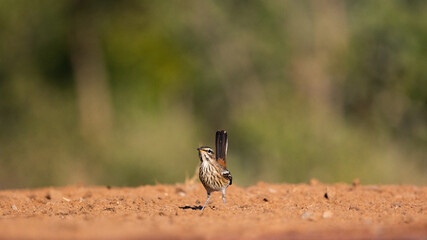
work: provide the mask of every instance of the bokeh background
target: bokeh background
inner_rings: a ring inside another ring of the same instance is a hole
[[[193,176],[199,162],[196,148],[202,145],[214,145],[215,130],[226,129],[230,134],[228,165],[236,184],[244,186],[260,181],[277,182],[306,182],[312,177],[324,182],[349,182],[358,177],[365,184],[427,184],[427,1],[198,1],[194,0],[166,1],[5,0],[0,2],[0,188],[15,188],[64,185],[77,183],[122,186],[181,182]]]

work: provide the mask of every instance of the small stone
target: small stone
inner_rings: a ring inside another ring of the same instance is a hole
[[[268,189],[270,193],[274,193],[278,192],[274,189],[270,188]]]
[[[372,224],[372,219],[368,218],[365,218],[363,222],[364,222],[364,224],[368,225]]]
[[[309,183],[311,186],[315,186],[319,185],[319,181],[317,179],[313,178],[311,179],[310,179]]]
[[[304,212],[301,217],[302,219],[306,219],[312,221],[314,221],[315,220],[312,212],[306,211],[308,212]]]
[[[70,202],[70,199],[69,199],[65,197],[63,197],[63,200],[69,202]]]
[[[105,208],[104,211],[110,211],[115,212],[116,211],[115,208]]]
[[[331,218],[333,215],[334,214],[330,211],[326,211],[322,213],[322,217],[325,218]]]
[[[15,211],[17,211],[19,209],[15,206],[17,205],[12,205],[11,208]]]
[[[350,205],[349,210],[354,210],[358,211],[361,209],[355,206],[351,206]]]
[[[61,192],[56,190],[52,188],[46,193],[45,198],[50,201],[57,202],[62,201],[60,200],[64,197],[63,196]]]
[[[329,200],[335,200],[336,193],[334,189],[333,188],[329,188],[329,186],[326,190],[325,195],[324,193],[324,198],[328,199]]]
[[[361,179],[357,178],[353,180],[352,185],[354,187],[356,187],[360,185],[360,180]]]
[[[83,198],[87,199],[88,198],[92,197],[92,192],[88,191],[83,195]]]
[[[409,224],[413,222],[414,220],[411,216],[407,216],[407,214],[403,219],[404,223]]]
[[[179,187],[178,186],[175,190],[175,192],[179,194],[179,193],[183,192],[181,193],[185,193],[185,190]]]
[[[265,182],[261,181],[260,181],[255,185],[259,187],[265,188],[267,184]]]

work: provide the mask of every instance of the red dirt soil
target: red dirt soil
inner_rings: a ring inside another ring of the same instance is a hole
[[[343,184],[325,185],[312,180],[311,184],[271,184],[261,183],[245,188],[232,185],[227,190],[227,204],[223,206],[220,192],[213,193],[210,203],[203,213],[200,209],[206,198],[206,193],[200,183],[193,183],[170,185],[143,186],[135,188],[115,188],[71,186],[72,187],[0,191],[0,239],[172,239],[305,239],[427,239],[427,186],[394,186],[384,185],[360,186]]]

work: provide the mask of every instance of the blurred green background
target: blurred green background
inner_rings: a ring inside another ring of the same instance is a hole
[[[228,167],[236,184],[244,186],[260,181],[277,182],[306,182],[312,177],[324,182],[350,182],[357,177],[364,184],[427,184],[427,1],[198,1],[194,0],[166,1],[5,0],[0,2],[0,188],[16,188],[83,183],[122,186],[182,182],[193,175],[199,161],[196,148],[202,145],[214,145],[215,130],[226,129],[229,133],[229,148]]]

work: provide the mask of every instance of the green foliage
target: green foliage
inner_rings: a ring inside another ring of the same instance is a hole
[[[427,156],[427,40],[427,3],[420,1],[346,1],[338,3],[311,1],[244,1],[205,2],[201,1],[53,1],[2,1],[0,5],[0,188],[30,187],[81,183],[113,185],[134,185],[177,182],[193,175],[198,163],[196,148],[201,145],[213,145],[215,130],[226,129],[229,133],[229,167],[237,185],[247,185],[260,181],[285,182],[303,182],[313,178],[328,182],[345,181],[360,178],[363,183],[405,183],[426,184]]]

